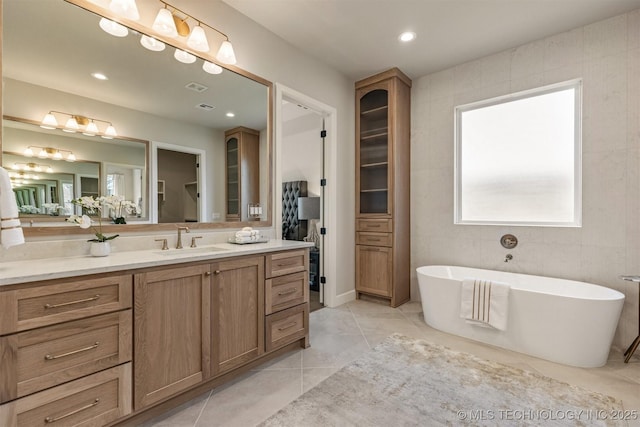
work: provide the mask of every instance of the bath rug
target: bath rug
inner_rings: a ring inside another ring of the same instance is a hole
[[[621,419],[633,417],[633,413],[625,414],[621,401],[605,395],[588,391],[535,373],[511,367],[424,341],[394,334],[359,359],[346,366],[307,392],[262,423],[261,427],[303,426],[307,427],[352,426],[501,426],[627,426],[627,422]]]

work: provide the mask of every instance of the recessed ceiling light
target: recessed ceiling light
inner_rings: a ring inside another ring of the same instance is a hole
[[[104,74],[99,72],[95,72],[91,74],[91,76],[99,80],[108,80],[108,77]]]
[[[398,38],[401,42],[409,42],[414,40],[417,36],[415,32],[408,31],[400,34]]]
[[[233,112],[227,112],[226,115],[226,117],[232,118],[236,116],[235,115]]]

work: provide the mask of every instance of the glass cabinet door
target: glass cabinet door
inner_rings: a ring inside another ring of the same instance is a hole
[[[360,186],[359,191],[360,214],[389,214],[389,181],[388,177],[389,167],[388,90],[378,89],[367,93],[360,100],[359,169]]]
[[[226,199],[227,207],[227,216],[232,217],[238,217],[240,212],[239,197],[240,192],[239,191],[239,142],[237,137],[229,137],[226,142],[226,189],[227,195]]]

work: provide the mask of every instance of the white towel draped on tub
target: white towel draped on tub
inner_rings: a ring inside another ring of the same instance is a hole
[[[500,330],[507,330],[508,299],[510,286],[508,284],[470,278],[463,279],[461,299],[461,309],[460,316],[468,322],[479,326],[490,327]]]
[[[13,246],[21,244],[25,242],[23,233],[18,216],[18,209],[15,195],[12,189],[9,174],[4,168],[0,167],[0,243],[5,250]]]

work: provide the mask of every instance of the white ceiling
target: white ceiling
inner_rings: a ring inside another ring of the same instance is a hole
[[[300,49],[318,58],[353,79],[359,79],[383,70],[396,66],[413,78],[418,77],[529,42],[620,14],[640,7],[640,0],[222,0],[226,3]],[[417,39],[410,44],[401,44],[396,37],[403,31],[417,32]]]

